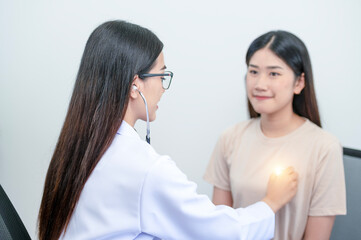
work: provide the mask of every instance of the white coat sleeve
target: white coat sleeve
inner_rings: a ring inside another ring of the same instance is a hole
[[[240,209],[234,209],[224,205],[216,206],[204,195],[200,195],[196,193],[196,184],[187,180],[187,178],[177,167],[174,162],[167,157],[161,157],[148,173],[143,185],[140,203],[140,226],[142,232],[155,236],[161,239],[177,239],[181,240],[196,239],[225,239],[229,240],[238,239],[270,239],[274,237],[275,219],[275,215],[269,206],[263,202],[256,203],[246,208]]]

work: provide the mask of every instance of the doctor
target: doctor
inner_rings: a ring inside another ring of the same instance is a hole
[[[140,139],[133,127],[138,119],[153,121],[156,117],[157,104],[165,90],[169,88],[173,74],[166,70],[162,50],[163,44],[150,30],[122,21],[111,21],[103,24],[94,30],[86,45],[65,121],[47,173],[39,215],[39,239],[178,239],[182,240],[193,239],[199,240],[210,239],[271,239],[274,234],[275,213],[295,195],[297,188],[297,174],[290,167],[279,176],[271,175],[266,196],[263,200],[243,209],[235,209],[225,206],[216,206],[205,196],[196,194],[196,184],[187,180],[186,176],[178,169],[170,157],[158,155],[149,143]],[[147,141],[150,142],[148,130]]]

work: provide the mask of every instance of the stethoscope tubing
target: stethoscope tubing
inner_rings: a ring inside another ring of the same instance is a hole
[[[149,114],[148,107],[146,99],[142,93],[137,88],[137,90],[142,98],[145,104],[146,111],[147,123],[147,129],[146,140],[148,143],[149,145],[150,143],[150,129]]]

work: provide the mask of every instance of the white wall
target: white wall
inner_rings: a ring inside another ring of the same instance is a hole
[[[276,0],[272,1],[196,1],[192,0],[172,1],[159,0],[147,1],[94,0],[62,1],[58,0],[10,1],[0,0],[0,182],[8,193],[31,235],[35,238],[36,220],[46,171],[63,122],[83,49],[92,30],[104,21],[116,19],[124,19],[149,28],[155,32],[165,44],[164,49],[166,64],[175,74],[171,88],[164,95],[159,108],[157,121],[151,124],[152,144],[159,153],[171,155],[182,170],[199,185],[199,192],[211,195],[211,187],[201,179],[218,136],[227,127],[239,121],[247,119],[245,90],[243,81],[245,72],[245,52],[253,39],[269,30],[280,29],[291,31],[304,40],[310,52],[314,69],[316,89],[324,128],[338,137],[344,146],[361,149],[361,57],[361,14],[361,2],[357,0],[301,1]],[[144,129],[144,123],[138,122],[137,127]],[[139,133],[144,137],[144,130]]]

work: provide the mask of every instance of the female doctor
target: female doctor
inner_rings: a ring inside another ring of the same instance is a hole
[[[182,239],[269,239],[273,237],[275,213],[295,195],[297,188],[297,174],[289,167],[281,176],[271,175],[266,196],[263,200],[243,209],[235,209],[225,206],[216,206],[205,196],[196,194],[196,184],[189,181],[169,157],[158,155],[149,143],[149,130],[147,136],[147,142],[140,139],[133,127],[138,119],[153,121],[156,117],[157,104],[165,90],[169,87],[173,74],[166,70],[162,50],[164,44],[150,31],[140,26],[122,21],[111,21],[103,24],[94,30],[86,44],[66,118],[47,173],[39,215],[39,239]]]

